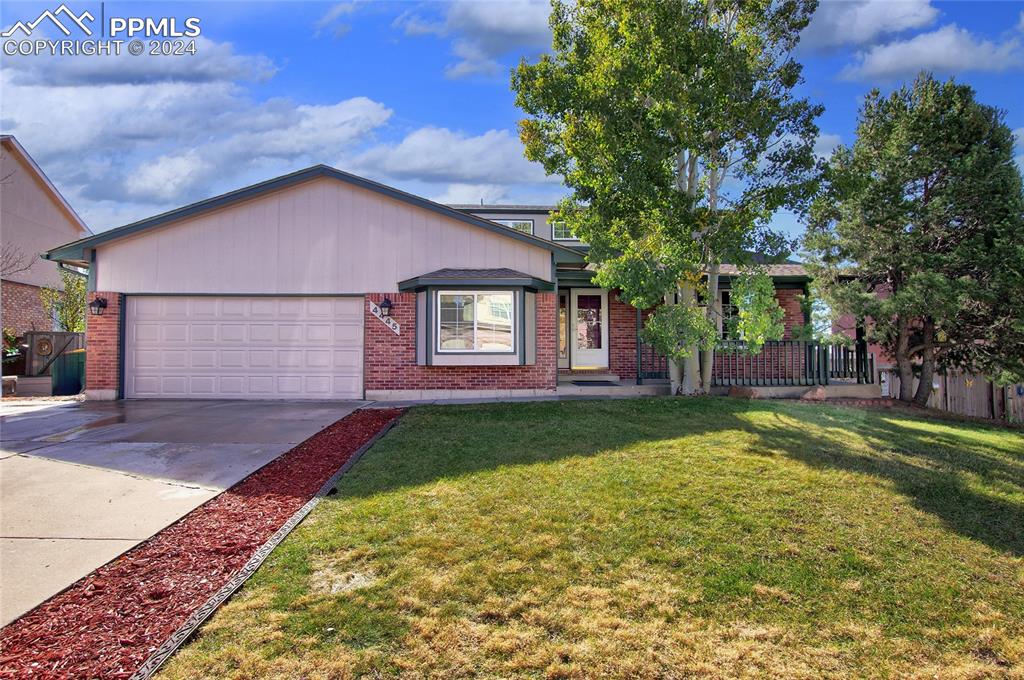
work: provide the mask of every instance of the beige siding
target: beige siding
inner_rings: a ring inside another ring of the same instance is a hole
[[[0,239],[5,245],[12,243],[34,260],[29,270],[6,277],[10,280],[28,285],[60,287],[61,281],[56,263],[39,259],[40,253],[68,242],[81,238],[84,234],[77,224],[65,211],[36,174],[33,168],[12,151],[5,142],[0,159],[0,217]]]
[[[476,268],[509,267],[548,281],[551,277],[550,252],[412,205],[332,179],[320,178],[98,247],[97,289],[133,293],[334,294],[395,291],[399,281],[446,267]]]

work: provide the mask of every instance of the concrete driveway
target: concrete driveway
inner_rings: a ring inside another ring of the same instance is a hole
[[[4,402],[0,406],[0,626],[5,624],[173,522],[302,441],[358,408],[363,402],[195,401],[49,402]]]

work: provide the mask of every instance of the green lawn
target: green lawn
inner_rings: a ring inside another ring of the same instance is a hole
[[[414,408],[343,480],[338,490],[293,533],[249,582],[164,669],[164,677],[327,678],[355,676],[618,677],[756,676],[815,677],[1024,677],[1024,432],[920,419],[898,413],[759,401],[666,398],[628,401],[530,403]]]

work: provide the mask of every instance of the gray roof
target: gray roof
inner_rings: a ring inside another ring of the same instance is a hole
[[[464,212],[477,213],[549,213],[557,209],[557,206],[551,205],[543,205],[513,204],[504,205],[500,204],[447,204],[450,208]]]
[[[519,271],[507,268],[493,268],[489,269],[473,268],[444,268],[399,282],[399,290],[413,290],[431,286],[455,285],[506,286],[523,286],[546,290],[553,289],[552,283]]]
[[[782,264],[770,264],[766,266],[767,274],[773,277],[809,277],[803,265],[790,262]],[[728,276],[732,276],[739,273],[739,269],[736,265],[730,264],[722,264],[720,267],[720,274]]]
[[[474,279],[496,278],[500,279],[507,278],[532,278],[529,274],[506,268],[477,269],[447,268],[443,268],[420,276],[424,278]]]

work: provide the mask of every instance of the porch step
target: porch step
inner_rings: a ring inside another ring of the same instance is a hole
[[[618,381],[612,385],[606,384],[582,385],[575,383],[586,382],[578,380],[574,382],[560,380],[556,392],[558,397],[578,398],[589,397],[627,397],[665,395],[669,394],[669,384],[665,381],[653,381],[638,385],[633,381]]]
[[[585,382],[588,381],[620,382],[619,376],[603,370],[574,370],[570,371],[564,370],[560,370],[558,376],[559,383]]]

